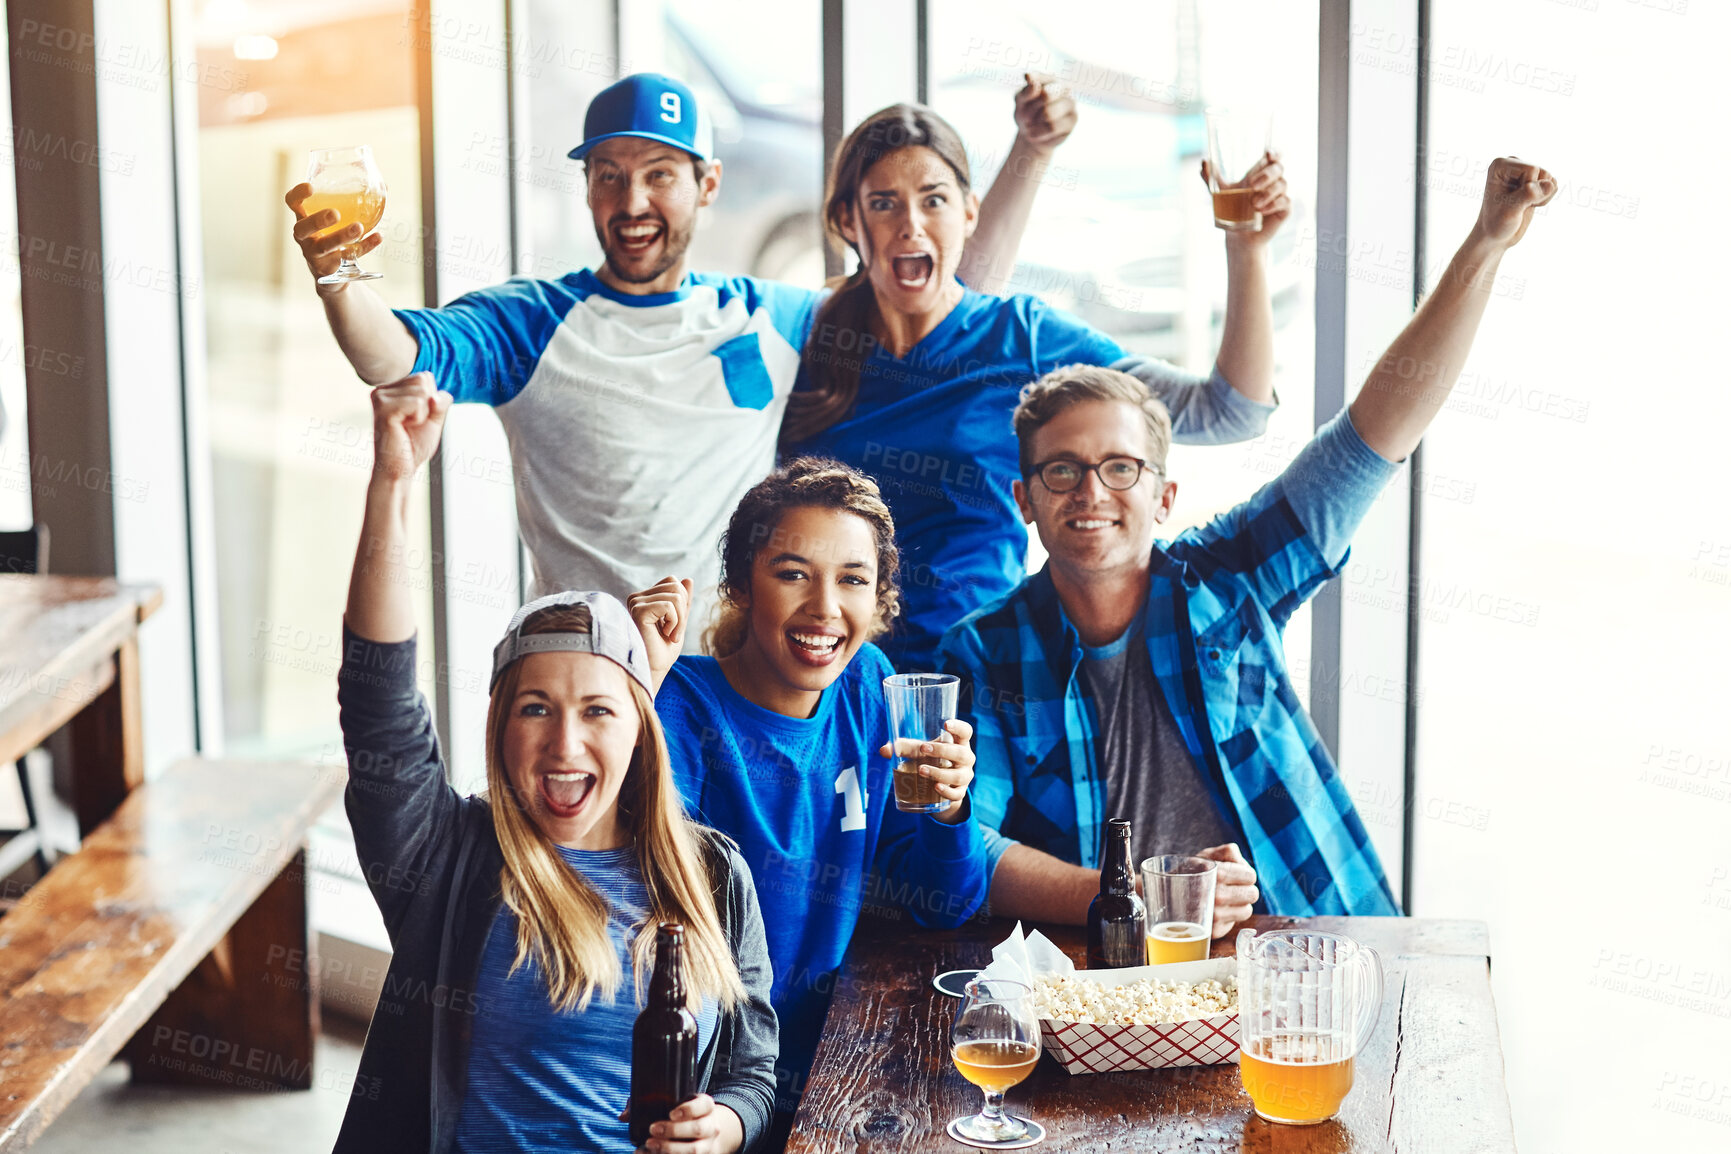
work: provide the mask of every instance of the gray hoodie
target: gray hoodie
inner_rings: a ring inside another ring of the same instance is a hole
[[[475,1015],[486,1011],[474,989],[487,933],[502,904],[498,883],[503,861],[486,801],[459,797],[449,785],[428,709],[415,684],[415,641],[385,646],[346,631],[337,693],[350,772],[345,801],[361,864],[392,941],[393,956],[369,1030],[336,1151],[452,1150],[462,1104],[469,1042]],[[748,1151],[767,1128],[773,1103],[778,1024],[769,1001],[771,971],[759,906],[748,867],[725,837],[700,827],[721,921],[746,989],[746,997],[723,1014],[699,1062],[699,1087],[741,1117]]]

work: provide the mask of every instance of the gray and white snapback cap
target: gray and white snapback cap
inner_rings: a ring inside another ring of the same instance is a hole
[[[654,694],[646,650],[640,631],[623,604],[608,593],[593,591],[566,591],[542,597],[522,606],[512,618],[505,636],[495,649],[489,692],[495,687],[503,671],[513,662],[529,654],[545,652],[585,652],[608,658],[619,665],[648,692]],[[524,635],[520,631],[530,616],[540,611],[561,606],[579,606],[587,609],[590,630],[587,634],[562,632]]]

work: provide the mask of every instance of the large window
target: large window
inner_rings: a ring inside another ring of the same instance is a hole
[[[1725,655],[1731,648],[1731,529],[1721,479],[1731,409],[1720,352],[1728,296],[1699,192],[1723,182],[1724,152],[1701,135],[1720,107],[1728,13],[1722,5],[1676,2],[1531,4],[1462,0],[1434,7],[1429,156],[1429,266],[1434,277],[1471,226],[1489,158],[1512,153],[1552,168],[1562,189],[1508,258],[1460,385],[1425,441],[1426,498],[1422,517],[1420,787],[1415,853],[1415,914],[1489,919],[1499,1019],[1516,1127],[1523,1150],[1727,1149],[1731,1132],[1731,727],[1727,727]],[[1671,160],[1672,178],[1654,178],[1648,159]],[[1577,1056],[1564,1076],[1550,1055]]]
[[[1051,74],[1070,87],[1079,105],[1078,126],[1044,175],[1008,291],[1033,293],[1099,327],[1128,350],[1160,357],[1205,373],[1218,347],[1226,290],[1223,233],[1213,227],[1210,199],[1198,173],[1205,142],[1203,110],[1212,104],[1261,103],[1275,111],[1274,143],[1286,168],[1294,211],[1271,243],[1270,278],[1275,309],[1278,409],[1264,438],[1228,449],[1175,447],[1169,465],[1181,493],[1170,533],[1204,522],[1270,480],[1311,436],[1314,341],[1311,296],[1314,274],[1300,242],[1314,229],[1316,174],[1317,13],[1314,4],[1240,3],[1227,8],[1181,0],[1089,0],[1058,12],[1046,4],[984,0],[932,0],[931,10],[931,102],[958,129],[968,145],[976,188],[990,188],[1013,140],[1012,97],[1028,72]],[[1307,688],[1309,612],[1301,609],[1285,633],[1301,696]]]
[[[385,277],[368,284],[394,307],[422,304],[419,147],[410,6],[405,0],[327,5],[210,0],[196,7],[199,69],[246,77],[245,85],[200,88],[199,144],[209,395],[208,402],[221,639],[224,733],[228,753],[251,756],[330,756],[340,751],[332,700],[349,566],[342,560],[356,541],[372,454],[369,397],[329,334],[320,301],[294,240],[283,193],[305,177],[310,148],[371,144],[389,188],[381,246],[362,262]],[[421,621],[431,622],[431,582],[419,596]],[[424,557],[427,529],[423,518],[415,530]]]
[[[389,189],[379,247],[360,262],[385,278],[365,283],[394,308],[423,304],[420,125],[415,83],[416,11],[404,0],[327,4],[210,0],[196,7],[198,67],[245,79],[231,88],[200,87],[198,147],[208,391],[207,400],[221,662],[222,738],[229,756],[314,759],[341,765],[342,748],[333,701],[351,553],[358,536],[372,454],[370,397],[330,335],[319,297],[292,234],[284,193],[306,177],[309,149],[370,144]],[[312,889],[314,927],[384,948],[384,928],[362,882],[342,806],[324,815],[311,840],[310,863],[327,877]],[[412,534],[423,690],[435,708],[433,602],[435,567],[425,499],[415,502]]]
[[[532,45],[586,45],[583,66],[531,71],[527,153],[534,176],[526,185],[528,254],[523,271],[536,276],[557,276],[602,260],[584,197],[582,167],[564,155],[582,139],[583,115],[590,97],[618,77],[607,63],[624,72],[660,70],[686,81],[698,94],[713,121],[716,153],[723,163],[722,194],[702,216],[689,254],[691,269],[764,276],[815,287],[822,282],[823,265],[817,214],[822,180],[820,5],[806,0],[624,0],[620,5],[620,52],[617,58],[599,44],[597,13],[551,0],[535,0],[531,7]]]

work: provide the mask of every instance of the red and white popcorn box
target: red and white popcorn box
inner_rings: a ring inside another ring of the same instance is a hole
[[[1234,1012],[1161,1024],[1112,1025],[1041,1018],[1042,1045],[1072,1074],[1218,1064],[1236,1061],[1240,1044],[1239,1015]],[[1066,978],[1107,987],[1123,985],[1144,979],[1193,985],[1212,980],[1224,984],[1236,982],[1236,960],[1231,958],[1104,970],[1077,970],[1067,956],[1036,930],[1024,936],[1019,922],[1009,938],[993,949],[993,960],[981,974],[1013,978],[1033,984],[1048,978]]]
[[[1072,1074],[1218,1064],[1237,1061],[1240,1037],[1237,1011],[1179,1022],[1148,1025],[1109,1025],[1041,1019],[1043,1046]],[[1209,961],[1097,971],[1072,971],[1067,977],[1111,986],[1146,978],[1171,982],[1234,981],[1237,963],[1232,958]]]

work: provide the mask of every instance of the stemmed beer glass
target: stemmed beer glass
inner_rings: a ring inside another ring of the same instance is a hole
[[[978,978],[968,983],[951,1031],[952,1053],[959,1073],[984,1091],[984,1107],[978,1115],[957,1119],[948,1124],[952,1137],[978,1145],[1022,1144],[1044,1137],[1042,1126],[1003,1112],[1004,1093],[1028,1077],[1039,1060],[1041,1041],[1040,1024],[1032,1006],[1032,988],[1024,982],[998,978]]]
[[[341,265],[336,272],[317,278],[321,285],[382,278],[382,273],[364,271],[356,264],[362,240],[379,224],[384,211],[387,189],[368,145],[311,150],[307,178],[313,192],[302,202],[302,210],[308,216],[327,209],[336,210],[338,217],[337,229],[359,222],[362,235],[341,249]]]

